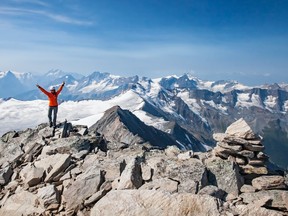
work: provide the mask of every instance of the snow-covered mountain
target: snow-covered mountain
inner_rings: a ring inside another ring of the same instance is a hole
[[[235,120],[243,117],[257,133],[261,134],[264,138],[266,150],[274,161],[283,166],[288,166],[287,154],[288,150],[288,97],[287,84],[278,84],[249,87],[234,81],[204,81],[187,74],[180,76],[170,76],[157,79],[136,76],[128,77],[115,76],[108,73],[95,72],[82,78],[76,78],[72,75],[58,71],[51,71],[49,76],[54,77],[53,81],[46,84],[39,79],[39,84],[46,88],[52,85],[59,86],[64,80],[66,84],[59,99],[64,100],[59,109],[59,120],[67,119],[75,123],[91,126],[97,122],[103,115],[104,111],[113,106],[119,105],[123,109],[127,109],[147,125],[169,134],[177,141],[178,145],[197,151],[204,151],[216,145],[211,135],[216,132],[222,132]],[[0,132],[15,129],[23,129],[21,125],[33,126],[46,121],[46,102],[37,99],[47,99],[37,88],[33,90],[18,94],[15,98],[27,101],[20,101],[13,99],[0,102],[0,119],[4,124],[0,128]],[[33,113],[32,119],[29,113]]]
[[[23,92],[26,92],[32,89],[32,85],[33,81],[35,84],[35,79],[33,75],[30,73],[24,73],[8,71],[3,71],[5,72],[0,72],[0,97],[4,98],[7,97],[12,97],[19,94]]]

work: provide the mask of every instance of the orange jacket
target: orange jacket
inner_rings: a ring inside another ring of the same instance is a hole
[[[49,100],[49,106],[58,106],[58,103],[57,98],[60,93],[62,90],[64,86],[63,83],[59,88],[55,93],[55,94],[52,93],[47,91],[40,86],[38,87],[44,94],[48,96]]]

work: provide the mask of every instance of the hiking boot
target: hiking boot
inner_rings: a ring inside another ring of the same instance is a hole
[[[51,121],[49,124],[50,129],[53,125],[53,123]]]

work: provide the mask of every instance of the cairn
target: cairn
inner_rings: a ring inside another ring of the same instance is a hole
[[[217,144],[213,151],[215,155],[224,159],[228,159],[234,161],[239,165],[241,173],[248,178],[249,175],[254,177],[269,174],[266,165],[265,165],[269,157],[263,153],[264,147],[262,143],[261,144],[262,139],[260,136],[255,134],[245,120],[242,118],[230,125],[227,129],[225,133],[217,133],[212,136],[217,142]]]

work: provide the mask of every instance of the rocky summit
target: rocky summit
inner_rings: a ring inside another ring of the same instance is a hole
[[[0,215],[18,216],[25,215],[77,215],[81,216],[116,215],[207,215],[211,216],[224,215],[229,216],[248,215],[269,216],[288,215],[288,176],[284,171],[273,169],[269,166],[269,157],[263,151],[262,138],[256,134],[252,130],[244,120],[240,119],[229,126],[225,133],[218,133],[213,136],[217,143],[215,148],[207,152],[185,151],[178,148],[170,137],[150,127],[141,127],[142,123],[136,119],[130,120],[126,119],[127,113],[118,107],[113,107],[91,128],[71,124],[67,122],[61,123],[55,131],[46,124],[42,124],[34,129],[27,129],[23,131],[11,131],[3,135],[0,140]],[[149,134],[148,138],[143,135]]]

